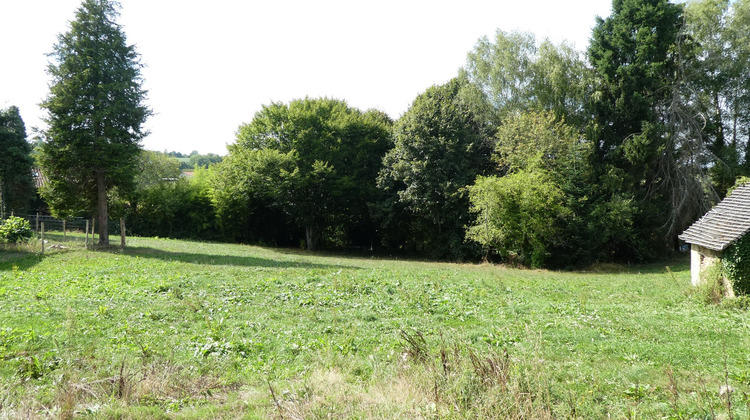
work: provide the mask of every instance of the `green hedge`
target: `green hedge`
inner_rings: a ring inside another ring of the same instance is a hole
[[[726,249],[722,258],[724,271],[731,282],[733,286],[735,293],[745,295],[750,294],[750,235],[746,235]]]

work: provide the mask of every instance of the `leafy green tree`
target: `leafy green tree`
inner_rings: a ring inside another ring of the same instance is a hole
[[[576,211],[584,214],[585,210],[578,199],[591,189],[586,188],[589,175],[588,164],[591,147],[574,128],[557,120],[552,111],[540,112],[530,111],[509,116],[497,132],[494,159],[498,165],[498,172],[504,176],[481,177],[469,189],[472,211],[475,215],[472,225],[467,228],[467,238],[482,245],[485,250],[485,258],[492,253],[519,263],[539,267],[545,265],[555,248],[571,247],[563,238],[567,237],[574,222],[570,216]]]
[[[573,175],[567,172],[568,168],[577,168],[584,169],[589,156],[590,144],[581,137],[574,128],[560,120],[551,112],[542,112],[530,111],[511,116],[498,129],[496,136],[495,153],[494,158],[503,173],[538,169],[554,174],[558,180],[568,179]]]
[[[149,184],[137,191],[138,201],[129,209],[127,226],[132,233],[144,236],[155,236],[177,238],[204,239],[218,239],[216,232],[215,214],[212,206],[209,186],[192,179],[181,178]]]
[[[198,154],[194,154],[189,157],[189,164],[191,168],[200,167],[206,168],[222,161],[222,157],[216,154],[210,153],[204,155]]]
[[[488,101],[496,109],[500,119],[513,112],[528,109],[533,99],[531,94],[532,66],[537,49],[534,34],[515,32],[507,33],[498,29],[493,43],[486,36],[480,39],[472,51],[468,54],[466,70],[468,79],[479,87],[481,91],[485,93]]]
[[[165,148],[164,154],[172,157],[180,159],[181,158],[189,158],[189,155],[186,155],[180,152],[172,151],[167,151]]]
[[[109,201],[118,189],[123,197],[132,189],[140,149],[139,141],[145,134],[142,125],[151,113],[144,103],[146,93],[142,88],[139,57],[134,46],[128,45],[122,28],[115,21],[118,15],[118,3],[108,0],[84,0],[70,26],[70,30],[60,35],[51,55],[54,61],[47,67],[52,79],[49,95],[42,105],[48,112],[47,122],[49,127],[41,158],[49,182],[42,192],[54,214],[62,217],[73,214],[98,214],[100,233],[100,244],[109,244],[108,217]]]
[[[263,107],[250,123],[239,127],[236,146],[230,149],[230,155],[241,150],[273,150],[288,157],[293,163],[293,167],[283,171],[281,187],[275,200],[294,223],[305,231],[305,240],[309,249],[315,249],[323,235],[330,242],[368,242],[375,233],[368,206],[375,200],[375,181],[382,157],[390,145],[390,119],[383,113],[376,111],[363,112],[349,107],[345,102],[333,99],[311,99],[307,98],[286,104],[276,103]],[[243,164],[236,159],[231,159],[230,166]]]
[[[378,182],[385,195],[380,207],[384,228],[389,234],[389,243],[393,246],[415,251],[435,257],[465,258],[474,252],[473,247],[464,242],[464,226],[469,222],[469,203],[465,187],[473,183],[477,176],[485,173],[491,166],[490,156],[492,149],[491,135],[470,104],[462,100],[461,91],[467,80],[453,79],[444,85],[431,87],[417,97],[409,109],[397,122],[394,127],[395,144],[385,157]]]
[[[593,169],[591,160],[593,150],[592,145],[577,129],[559,121],[552,111],[539,112],[531,111],[510,116],[498,129],[494,158],[498,165],[497,173],[505,176],[484,177],[469,188],[474,219],[467,231],[467,238],[483,245],[486,255],[495,254],[525,265],[556,267],[582,266],[598,260],[608,260],[622,248],[637,245],[631,232],[635,212],[631,200],[619,194],[604,193],[610,191],[620,191],[622,179],[618,170],[600,177]]]
[[[746,163],[745,146],[750,135],[750,76],[747,71],[750,61],[750,35],[750,1],[702,0],[688,3],[686,7],[686,31],[693,43],[691,54],[685,58],[685,82],[691,94],[686,99],[693,107],[693,114],[702,116],[699,121],[701,130],[695,130],[711,152],[711,177],[716,190],[722,198],[735,179],[748,171],[741,165],[743,156]]]
[[[473,85],[477,86],[493,109],[497,120],[501,121],[515,113],[533,110],[543,110],[552,111],[559,118],[569,124],[582,129],[587,119],[585,106],[586,99],[590,94],[591,75],[580,55],[575,49],[565,44],[555,45],[546,39],[538,46],[533,34],[514,32],[509,33],[498,30],[493,41],[485,37],[480,39],[474,48],[468,55],[464,71]]]
[[[668,103],[676,67],[675,58],[672,52],[680,27],[681,7],[669,3],[665,0],[614,0],[612,15],[605,19],[598,18],[588,52],[600,81],[594,106],[599,130],[596,151],[607,161],[627,169],[634,178],[631,182],[640,183],[642,174],[650,175],[646,169],[656,160],[655,156],[661,144],[660,138],[664,129],[658,114],[658,107]]]
[[[180,165],[177,159],[164,153],[152,151],[141,151],[138,161],[139,171],[135,178],[135,189],[132,194],[126,213],[128,221],[127,225],[130,232],[141,236],[156,236],[178,238],[207,239],[217,239],[215,216],[210,197],[210,187],[203,169],[198,171],[199,176],[194,176],[189,179],[181,176]]]
[[[33,160],[31,156],[31,145],[27,142],[25,126],[17,107],[13,106],[0,111],[0,219],[4,219],[8,213],[23,214],[34,195],[34,187],[32,177]]]
[[[587,108],[592,92],[593,75],[578,51],[570,45],[564,43],[556,45],[546,39],[541,44],[531,67],[532,73],[531,92],[534,103],[532,109],[551,111],[561,121],[581,131],[589,121],[590,117]]]
[[[172,181],[176,180],[181,176],[180,165],[179,161],[175,158],[156,151],[142,150],[139,155],[137,163],[138,171],[135,177],[136,188],[141,189],[153,184],[160,183],[166,181]]]

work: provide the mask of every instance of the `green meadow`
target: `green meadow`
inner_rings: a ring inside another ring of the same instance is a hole
[[[43,257],[33,244],[0,251],[0,418],[674,418],[747,418],[750,412],[750,319],[742,299],[711,305],[704,292],[690,287],[688,259],[650,266],[599,266],[585,272],[536,271],[489,265],[435,263],[235,245],[130,237],[127,249],[86,250],[81,239],[51,235]]]

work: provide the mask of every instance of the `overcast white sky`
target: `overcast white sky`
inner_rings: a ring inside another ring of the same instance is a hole
[[[395,119],[405,112],[416,96],[431,85],[443,83],[455,76],[480,36],[493,36],[496,30],[533,32],[539,39],[548,38],[557,43],[566,40],[582,51],[586,48],[596,16],[607,17],[611,11],[611,0],[464,0],[460,1],[398,0],[363,1],[351,0],[203,0],[122,0],[120,22],[131,44],[135,44],[144,64],[145,87],[149,92],[148,104],[156,114],[146,124],[151,133],[143,142],[145,149],[226,154],[226,144],[233,142],[238,125],[250,121],[263,104],[305,97],[326,96],[343,100],[360,109],[379,108]],[[47,56],[60,33],[68,30],[80,0],[0,0],[0,108],[17,105],[30,133],[33,126],[43,128],[43,113],[37,106],[48,93]]]

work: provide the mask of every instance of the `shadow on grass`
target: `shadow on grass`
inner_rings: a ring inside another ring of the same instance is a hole
[[[6,246],[7,247],[0,248],[0,271],[5,271],[14,269],[14,267],[22,271],[30,268],[42,261],[43,257],[35,252]]]
[[[328,264],[319,264],[301,261],[291,261],[277,260],[248,256],[220,255],[212,254],[177,252],[173,252],[147,247],[131,246],[121,250],[113,248],[111,252],[117,252],[126,255],[160,260],[165,261],[173,261],[203,265],[221,265],[247,267],[292,268],[348,269],[357,269],[360,267]]]
[[[690,255],[682,255],[658,262],[652,263],[635,264],[609,263],[603,263],[595,264],[579,271],[586,273],[617,274],[651,274],[668,273],[667,266],[673,272],[690,271]]]

